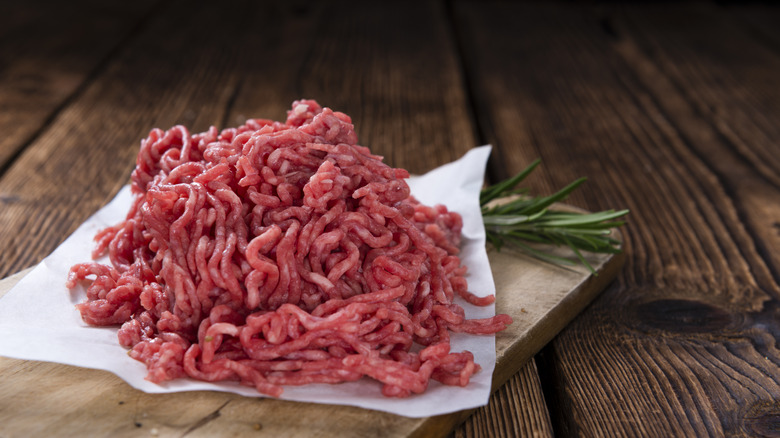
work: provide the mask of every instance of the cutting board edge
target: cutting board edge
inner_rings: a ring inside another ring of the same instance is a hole
[[[497,357],[496,371],[494,371],[492,391],[496,391],[500,387],[526,363],[530,360],[559,334],[607,288],[617,277],[625,263],[626,255],[622,252],[610,257],[601,265],[597,275],[590,275],[579,284],[526,332],[518,341],[514,343]],[[518,366],[511,368],[505,365],[512,362],[521,362]],[[509,368],[515,370],[508,372]]]
[[[608,257],[597,271],[598,275],[590,275],[572,290],[570,294],[555,306],[516,342],[504,351],[497,361],[493,376],[491,394],[495,392],[562,331],[575,318],[596,299],[605,288],[615,280],[625,263],[626,257],[624,251]],[[448,414],[424,418],[408,437],[412,438],[440,436],[445,436],[464,421],[479,408],[475,408]],[[562,313],[571,314],[566,318],[560,319]],[[512,362],[517,363],[513,368],[505,365]],[[568,309],[574,311],[564,312]]]

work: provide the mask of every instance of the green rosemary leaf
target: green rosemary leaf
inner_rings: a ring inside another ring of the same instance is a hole
[[[530,216],[524,215],[519,215],[515,216],[511,215],[495,215],[483,216],[483,221],[486,226],[495,225],[503,226],[507,226],[519,224],[530,220]]]
[[[587,261],[581,253],[577,245],[576,245],[571,241],[565,237],[563,238],[566,243],[572,250],[583,265],[594,274],[596,274],[595,270]]]
[[[482,206],[493,200],[510,194],[520,182],[526,178],[542,161],[538,158],[525,169],[513,177],[499,183],[483,189],[480,194],[480,202]]]
[[[627,215],[629,210],[608,210],[594,213],[551,210],[551,206],[564,200],[587,179],[579,178],[550,196],[534,197],[527,196],[528,190],[517,187],[542,161],[537,159],[525,169],[513,177],[481,190],[480,201],[484,223],[488,240],[499,250],[505,245],[510,245],[539,259],[558,264],[573,264],[572,260],[552,254],[531,246],[530,244],[544,244],[570,248],[576,260],[595,274],[595,270],[584,257],[583,252],[602,253],[617,253],[621,251],[619,241],[611,237],[612,230],[626,223],[618,219]],[[501,199],[502,202],[492,202]]]
[[[617,223],[608,223],[606,222],[626,215],[629,211],[625,210],[617,211],[610,210],[596,213],[569,213],[556,217],[550,215],[544,223],[545,226],[595,226],[602,227],[607,226],[610,228],[614,227]],[[619,223],[621,226],[624,223]]]
[[[561,265],[575,265],[571,260],[552,254],[543,252],[536,249],[526,244],[520,240],[509,242],[512,246],[538,259],[551,263]]]

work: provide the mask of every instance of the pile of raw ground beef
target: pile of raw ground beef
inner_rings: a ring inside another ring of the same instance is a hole
[[[148,379],[158,383],[187,376],[204,381],[236,380],[268,395],[279,396],[284,385],[354,381],[366,376],[383,383],[383,395],[401,397],[424,392],[431,378],[448,385],[465,385],[479,368],[470,352],[450,352],[449,332],[488,334],[502,330],[512,319],[505,315],[479,320],[465,320],[463,308],[453,302],[456,295],[477,306],[491,303],[494,297],[478,298],[467,291],[466,272],[457,256],[462,222],[460,216],[442,206],[426,207],[410,196],[406,170],[390,168],[358,142],[350,117],[307,100],[295,101],[285,123],[253,119],[240,127],[191,135],[184,127],[152,131],[142,144],[132,176],[133,203],[124,222],[99,232],[94,257],[109,253],[112,267],[92,262],[72,267],[67,287],[87,279],[87,301],[77,306],[84,320],[91,325],[120,325],[119,342],[148,367]]]

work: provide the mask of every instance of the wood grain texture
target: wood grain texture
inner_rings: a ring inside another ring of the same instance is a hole
[[[98,76],[85,85],[80,95],[61,110],[50,126],[35,139],[1,177],[0,190],[6,197],[0,214],[0,226],[7,231],[0,236],[0,246],[7,249],[0,254],[0,275],[6,275],[31,265],[47,254],[82,221],[117,192],[127,181],[135,160],[139,142],[152,127],[185,123],[195,129],[203,129],[221,119],[234,82],[231,61],[237,60],[237,54],[229,50],[234,39],[242,37],[229,28],[212,40],[201,31],[202,23],[210,19],[227,19],[239,11],[216,6],[199,8],[174,8],[169,5],[150,19],[145,28],[114,57]],[[174,19],[179,25],[169,26]]]
[[[380,436],[404,438],[445,436],[471,415],[471,411],[415,419],[351,407],[291,402],[281,400],[245,397],[217,392],[187,392],[168,394],[146,394],[132,388],[110,373],[55,364],[0,358],[0,422],[8,436],[49,436],[56,433],[74,435],[86,433],[101,436],[134,436],[141,432],[159,436],[226,436],[256,433],[260,436],[315,437],[351,437]],[[545,404],[531,358],[577,315],[617,274],[624,262],[620,255],[594,255],[588,259],[598,273],[596,277],[583,267],[562,268],[519,254],[489,250],[489,256],[497,290],[496,312],[509,314],[515,322],[496,336],[496,369],[493,375],[493,389],[498,391],[490,404],[454,434],[465,437],[472,429],[481,434],[520,434],[532,436],[550,436],[551,426],[545,410],[533,408]],[[16,275],[0,281],[0,296],[6,293],[23,275]]]
[[[488,405],[478,409],[459,427],[451,434],[451,438],[484,437],[550,437],[554,436],[551,422],[547,410],[529,409],[526,399],[532,399],[536,405],[545,403],[535,359],[531,361],[510,378],[505,385],[498,389],[492,396]]]
[[[152,1],[125,2],[113,4],[98,2],[84,2],[78,5],[53,1],[38,0],[27,2],[5,2],[0,8],[0,109],[0,133],[0,175],[9,162],[49,124],[63,106],[79,92],[83,84],[99,72],[105,62],[142,24],[154,5]],[[87,24],[80,16],[88,11],[91,19]]]
[[[771,434],[777,424],[780,371],[777,347],[778,247],[777,221],[780,196],[777,181],[778,99],[777,52],[721,9],[711,4],[570,6],[512,3],[459,2],[455,12],[464,31],[469,65],[485,132],[503,156],[493,164],[500,175],[509,172],[538,155],[546,162],[543,174],[530,184],[544,192],[580,175],[591,179],[570,201],[590,209],[624,207],[632,209],[626,233],[627,265],[615,284],[567,328],[541,356],[539,367],[556,432],[562,435],[703,436]],[[500,50],[483,49],[498,42]]]

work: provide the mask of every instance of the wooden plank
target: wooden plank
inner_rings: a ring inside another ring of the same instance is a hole
[[[269,436],[308,437],[355,437],[374,436],[397,437],[426,437],[445,436],[470,415],[472,411],[415,419],[350,407],[302,403],[247,397],[215,392],[189,392],[169,394],[146,394],[132,388],[110,373],[56,364],[0,358],[0,418],[5,432],[11,435],[46,436],[53,434],[76,435],[87,433],[93,435],[134,436],[141,432],[159,436],[233,436],[259,430]],[[600,255],[588,258],[599,274],[593,277],[584,267],[562,268],[511,252],[490,250],[489,255],[497,290],[497,312],[510,314],[515,322],[496,337],[497,365],[493,377],[494,390],[515,375],[510,385],[499,390],[498,400],[513,398],[500,407],[521,408],[521,412],[489,412],[496,408],[486,408],[476,421],[485,417],[484,412],[497,416],[501,425],[510,420],[500,431],[513,433],[526,432],[539,435],[549,435],[549,421],[540,410],[530,410],[519,401],[529,397],[513,390],[538,388],[533,367],[523,366],[595,297],[617,274],[623,263],[622,256]],[[0,296],[9,290],[22,276],[16,275],[0,282]],[[535,403],[543,403],[541,392],[534,391]],[[484,426],[485,433],[493,433],[494,428]],[[473,421],[465,427],[475,427]]]
[[[739,210],[747,213],[740,220],[746,222],[757,248],[773,267],[780,266],[780,254],[772,249],[780,247],[780,237],[774,225],[780,215],[780,206],[775,202],[780,184],[780,157],[777,152],[780,141],[780,127],[777,122],[780,111],[780,80],[775,73],[780,67],[777,47],[773,47],[734,17],[733,12],[698,6],[681,7],[674,27],[662,22],[662,12],[653,8],[626,11],[623,19],[616,19],[618,29],[629,36],[627,43],[618,46],[621,55],[634,65],[644,65],[638,74],[645,86],[658,96],[660,110],[674,117],[682,138],[723,183]],[[776,290],[777,275],[766,279],[768,293]],[[780,9],[774,7],[774,17],[780,17]],[[654,70],[649,65],[650,61],[658,66]],[[780,37],[780,33],[775,28],[775,38]],[[633,26],[634,20],[638,20],[639,26]],[[768,10],[764,15],[772,17]]]
[[[780,118],[780,80],[774,72],[780,67],[776,49],[768,46],[727,11],[702,5],[687,5],[676,12],[677,19],[669,24],[655,8],[628,10],[618,22],[618,29],[636,44],[636,50],[621,47],[620,53],[629,61],[644,56],[656,65],[658,74],[650,70],[639,70],[638,76],[644,86],[658,97],[658,107],[665,117],[675,121],[672,125],[686,145],[708,171],[707,182],[715,182],[728,197],[722,201],[716,193],[708,196],[712,206],[704,218],[713,231],[713,236],[703,239],[712,266],[707,293],[718,298],[686,305],[681,314],[699,314],[706,317],[707,343],[688,345],[693,336],[678,331],[686,324],[660,325],[677,336],[686,353],[685,361],[678,365],[667,359],[679,372],[692,373],[691,383],[683,381],[693,400],[706,396],[709,400],[706,404],[692,403],[690,411],[701,418],[708,434],[766,433],[766,426],[777,412],[776,400],[780,394],[780,362],[775,344],[764,345],[762,339],[776,339],[779,327],[775,316],[780,296],[780,258],[776,250],[780,245],[776,222],[780,212],[780,164],[776,152],[780,134],[776,123]],[[669,382],[677,386],[679,377],[673,375]]]
[[[0,15],[0,109],[0,131],[4,133],[0,140],[0,176],[10,160],[35,138],[46,126],[105,61],[140,25],[153,5],[153,1],[123,2],[107,4],[103,2],[85,2],[75,5],[70,2],[43,1],[11,2],[3,5]],[[91,20],[85,21],[87,15]]]
[[[554,437],[548,410],[530,409],[527,399],[534,400],[532,405],[544,405],[545,401],[535,359],[531,359],[520,371],[510,377],[506,384],[500,388],[492,395],[488,405],[478,409],[459,427],[450,435],[454,438],[483,437]]]
[[[587,209],[631,208],[626,235],[627,264],[617,281],[555,340],[539,366],[556,431],[560,435],[704,436],[767,432],[780,396],[780,358],[775,343],[778,282],[776,219],[778,215],[777,154],[778,87],[777,56],[724,14],[708,5],[623,5],[613,13],[610,7],[583,5],[457,2],[456,15],[462,27],[482,126],[502,155],[494,164],[498,172],[510,173],[537,155],[545,160],[544,170],[529,183],[538,191],[547,191],[581,175],[591,179],[570,201]]]
[[[241,28],[226,27],[225,31],[207,35],[202,32],[202,24],[211,20],[231,21],[241,10],[241,5],[191,8],[173,4],[165,7],[149,21],[143,31],[128,43],[74,101],[70,102],[14,163],[0,179],[0,192],[4,195],[0,218],[0,226],[5,232],[0,237],[0,272],[6,275],[35,263],[51,250],[93,211],[110,199],[127,180],[135,160],[139,142],[152,127],[185,123],[195,129],[203,129],[221,119],[235,82],[234,69],[240,57],[233,42],[241,38]],[[91,15],[88,10],[81,24],[90,22]]]

